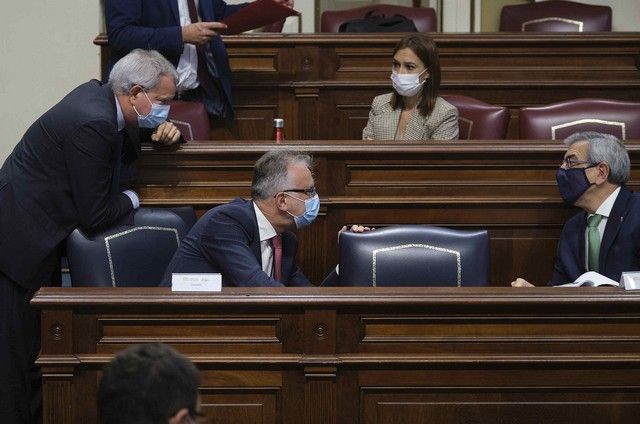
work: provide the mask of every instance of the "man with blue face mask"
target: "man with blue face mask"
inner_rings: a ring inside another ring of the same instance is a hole
[[[40,382],[34,361],[40,347],[39,313],[28,305],[31,297],[41,284],[60,283],[60,257],[64,240],[78,226],[88,233],[111,225],[139,206],[138,197],[134,191],[121,189],[120,159],[128,153],[124,127],[137,131],[140,126],[152,126],[166,119],[166,108],[156,108],[174,95],[177,75],[172,65],[156,52],[134,51],[115,65],[110,83],[106,85],[94,80],[80,85],[40,117],[28,129],[0,170],[0,365],[0,423],[26,423],[39,421],[40,403],[37,395]],[[171,123],[161,123],[151,136],[157,143],[168,144],[177,141],[181,135]]]
[[[303,153],[284,150],[277,150],[266,153],[255,164],[252,186],[252,200],[237,198],[227,204],[210,209],[194,226],[182,242],[167,268],[162,285],[170,286],[172,273],[222,273],[222,286],[311,286],[310,282],[296,265],[295,258],[297,247],[296,230],[310,225],[319,214],[320,200],[315,188],[310,157]]]
[[[584,210],[566,222],[560,237],[553,274],[549,284],[554,285],[572,282],[584,272],[595,271],[618,282],[622,272],[640,270],[640,195],[631,192],[625,185],[630,177],[630,159],[624,144],[614,136],[592,132],[571,134],[564,142],[568,147],[562,163],[557,172],[557,183],[560,194],[564,201],[579,207]],[[513,287],[523,287],[532,286],[525,279],[519,278],[511,283]]]

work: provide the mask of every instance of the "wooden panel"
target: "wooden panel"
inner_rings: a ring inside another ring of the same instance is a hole
[[[252,316],[192,318],[186,319],[180,316],[159,316],[152,319],[133,316],[98,318],[98,334],[97,353],[113,353],[123,348],[126,344],[135,343],[145,343],[161,341],[173,343],[187,349],[193,350],[198,345],[205,345],[217,352],[266,352],[277,353],[282,351],[281,341],[278,337],[280,319],[276,317],[258,317]]]
[[[563,423],[624,424],[635,422],[640,410],[640,293],[612,288],[351,288],[226,288],[220,293],[173,293],[167,288],[42,288],[31,301],[47,318],[59,313],[75,322],[69,351],[61,351],[56,341],[43,332],[41,356],[38,361],[43,371],[44,423],[96,423],[97,389],[102,368],[116,351],[104,349],[104,332],[79,330],[104,327],[120,348],[149,338],[166,341],[189,357],[201,371],[201,396],[203,411],[216,423],[279,423],[283,424],[398,423]],[[237,341],[259,341],[233,353],[217,347],[224,338],[232,345]],[[282,347],[277,351],[260,348],[260,338],[273,345],[274,333]],[[179,316],[184,321],[176,328],[171,325]]]
[[[279,402],[278,397],[278,390],[274,389],[227,389],[219,391],[211,389],[201,389],[201,409],[202,413],[208,416],[214,423],[237,424],[261,424],[278,423],[278,413],[277,406]]]
[[[520,424],[533,424],[544,423],[563,424],[576,422],[577,417],[581,417],[581,422],[597,424],[633,420],[640,412],[639,391],[622,388],[605,391],[595,387],[592,392],[577,391],[570,389],[511,389],[507,391],[503,389],[482,387],[475,390],[471,389],[464,390],[408,388],[396,390],[387,388],[377,390],[369,388],[363,390],[362,424],[440,423],[476,423],[485,422],[489,416],[497,422],[516,422]]]

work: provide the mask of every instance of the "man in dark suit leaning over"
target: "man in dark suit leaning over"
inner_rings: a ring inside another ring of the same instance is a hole
[[[255,164],[252,186],[252,201],[237,198],[227,204],[210,209],[195,225],[183,241],[166,270],[163,285],[171,286],[171,273],[221,273],[223,286],[310,286],[311,284],[296,265],[295,259],[297,240],[293,231],[311,224],[318,214],[320,201],[314,187],[311,158],[306,154],[290,151],[279,150],[266,153]]]
[[[166,119],[166,101],[174,96],[177,75],[172,65],[157,52],[138,50],[123,58],[114,68],[108,86],[94,80],[79,86],[37,120],[27,131],[0,170],[0,423],[28,423],[37,421],[39,415],[37,393],[39,382],[37,368],[33,368],[40,342],[39,315],[29,305],[29,300],[42,283],[56,280],[55,273],[59,273],[60,245],[77,226],[90,231],[110,225],[139,206],[138,195],[130,190],[121,193],[119,189],[119,165],[125,124],[135,127],[159,127],[151,137],[157,142],[165,144],[176,142],[181,134],[171,123],[158,124]],[[35,399],[30,411],[30,400],[33,395]]]
[[[616,281],[620,279],[622,272],[640,270],[640,195],[634,193],[625,186],[630,177],[630,159],[624,144],[614,136],[592,132],[575,133],[564,141],[568,148],[565,154],[562,164],[557,173],[558,188],[564,201],[584,209],[567,221],[562,231],[558,245],[553,275],[548,285],[556,285],[572,282],[586,271],[595,271]],[[515,287],[533,286],[521,277],[510,283]]]

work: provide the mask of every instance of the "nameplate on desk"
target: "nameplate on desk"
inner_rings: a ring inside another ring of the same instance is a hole
[[[635,271],[633,272],[623,272],[621,276],[620,283],[626,290],[640,290],[640,271]]]
[[[222,279],[220,273],[172,273],[172,291],[185,292],[220,292],[222,288]]]

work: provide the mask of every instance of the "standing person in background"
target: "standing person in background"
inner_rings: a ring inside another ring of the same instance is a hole
[[[120,191],[120,160],[123,153],[124,127],[158,127],[151,136],[154,141],[162,145],[178,142],[180,133],[174,125],[164,121],[168,112],[166,102],[174,97],[177,75],[174,67],[158,52],[137,50],[126,56],[114,66],[109,84],[104,85],[95,80],[80,85],[38,119],[27,131],[0,170],[0,423],[18,424],[40,422],[41,402],[38,391],[41,384],[39,370],[34,364],[40,345],[39,314],[28,304],[34,292],[44,283],[60,280],[60,245],[77,226],[89,231],[105,227],[117,221],[139,206],[138,194],[130,190]]]
[[[394,92],[374,97],[367,124],[363,131],[363,139],[374,140],[443,140],[458,139],[458,111],[455,107],[438,96],[441,74],[437,47],[431,38],[423,34],[413,34],[405,37],[394,47],[391,78]]]
[[[154,49],[163,54],[177,69],[179,75],[178,90],[180,99],[202,101],[212,117],[229,120],[234,118],[231,79],[231,73],[225,47],[218,32],[226,26],[220,22],[250,3],[228,5],[224,0],[106,0],[105,11],[109,45],[112,50],[112,56],[106,73],[116,61],[134,48]],[[289,7],[293,7],[293,0],[275,0]]]

